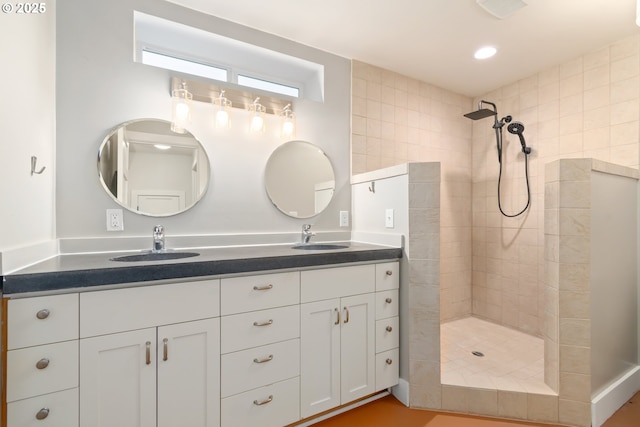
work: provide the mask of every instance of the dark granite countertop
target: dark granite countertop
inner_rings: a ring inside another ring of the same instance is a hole
[[[390,247],[350,242],[348,248],[331,250],[297,250],[288,245],[275,245],[184,249],[190,252],[198,252],[200,256],[173,260],[136,262],[125,262],[111,261],[112,257],[140,253],[136,252],[77,254],[60,255],[7,275],[2,279],[2,291],[4,295],[33,292],[50,292],[118,284],[232,274],[349,263],[398,259],[402,257],[402,249]]]

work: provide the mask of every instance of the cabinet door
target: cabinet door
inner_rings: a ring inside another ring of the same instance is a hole
[[[301,305],[301,395],[301,417],[305,418],[340,405],[340,320],[339,299],[310,303]]]
[[[372,393],[375,391],[375,297],[373,293],[365,294],[342,298],[341,302],[342,312],[341,343],[341,403],[344,404]]]
[[[83,339],[80,342],[80,427],[156,427],[156,362],[155,358],[156,332],[155,327],[129,332]]]
[[[219,345],[220,325],[219,318],[158,327],[158,351],[157,355],[158,371],[158,427],[188,426],[193,427],[218,427],[220,416],[219,410],[220,394],[219,389],[220,375],[219,371],[220,361],[220,349]]]

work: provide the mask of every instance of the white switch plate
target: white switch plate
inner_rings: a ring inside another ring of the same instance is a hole
[[[340,227],[348,227],[349,225],[349,211],[340,211],[340,215],[339,220]]]
[[[388,228],[394,228],[394,210],[392,209],[386,209],[385,212],[385,227]]]
[[[107,231],[123,231],[124,229],[123,217],[123,213],[122,209],[106,209],[106,227]]]

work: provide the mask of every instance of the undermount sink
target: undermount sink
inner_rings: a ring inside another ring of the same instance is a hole
[[[316,244],[302,244],[296,245],[292,247],[293,249],[306,250],[329,250],[344,249],[349,247],[348,245],[336,244],[325,244],[320,243]]]
[[[200,255],[199,253],[193,252],[172,252],[147,252],[139,254],[127,255],[111,258],[111,261],[126,262],[134,262],[155,261],[172,260],[193,257]]]

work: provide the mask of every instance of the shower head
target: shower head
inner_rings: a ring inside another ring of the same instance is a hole
[[[507,129],[510,133],[515,134],[521,135],[522,134],[524,130],[524,125],[520,122],[516,121],[514,122],[509,124],[507,128]]]
[[[480,100],[478,104],[478,110],[463,115],[466,117],[473,120],[478,120],[493,116],[497,116],[497,108],[495,104],[484,100]],[[493,107],[493,109],[483,108],[483,104],[487,104]]]
[[[497,113],[496,112],[486,108],[485,108],[480,109],[463,115],[466,117],[473,120],[478,120],[497,115]]]
[[[510,123],[507,127],[508,132],[518,135],[522,148],[522,150],[525,155],[531,153],[531,148],[526,146],[526,143],[523,134],[524,126],[521,122],[515,121]]]

